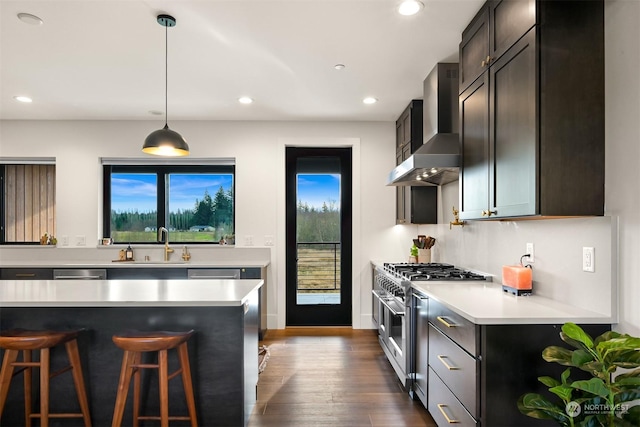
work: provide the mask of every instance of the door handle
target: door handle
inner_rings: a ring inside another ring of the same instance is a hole
[[[450,328],[455,327],[457,327],[460,326],[454,323],[449,323],[445,318],[441,316],[437,316],[437,320],[443,324],[447,327]]]
[[[437,357],[444,366],[449,370],[459,370],[460,368],[458,367],[449,365],[444,359],[448,358],[448,356],[444,355],[437,355]]]
[[[444,410],[444,408],[448,407],[447,405],[443,404],[437,404],[437,406],[439,410],[449,424],[457,423],[461,423],[460,422],[459,420],[449,418],[449,417]]]

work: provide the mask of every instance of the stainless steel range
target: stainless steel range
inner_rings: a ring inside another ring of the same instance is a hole
[[[410,375],[412,371],[412,363],[411,356],[413,343],[411,337],[412,312],[411,297],[411,282],[426,281],[482,281],[491,280],[487,276],[448,264],[436,263],[385,263],[381,266],[376,266],[373,273],[373,305],[372,310],[374,323],[377,325],[380,344],[405,389],[410,390]]]

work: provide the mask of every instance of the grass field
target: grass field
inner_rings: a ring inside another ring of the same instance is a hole
[[[298,248],[298,293],[334,293],[340,290],[340,250],[326,249]]]
[[[169,236],[170,242],[178,242],[203,243],[218,242],[220,238],[217,232],[199,231],[201,232],[189,231],[170,231]],[[147,242],[152,243],[157,241],[157,234],[155,231],[147,232],[142,231],[138,232],[120,231],[113,231],[111,236],[115,242],[122,243],[134,242],[138,243]]]

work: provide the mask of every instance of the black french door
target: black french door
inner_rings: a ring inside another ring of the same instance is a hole
[[[286,147],[286,326],[350,326],[352,322],[352,253],[352,238],[351,234],[352,214],[352,148],[318,148]]]

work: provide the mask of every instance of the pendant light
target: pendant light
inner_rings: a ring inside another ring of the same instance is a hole
[[[189,155],[189,148],[184,138],[178,133],[168,128],[168,109],[167,105],[168,81],[168,27],[172,27],[176,25],[176,21],[174,17],[162,14],[157,16],[157,22],[161,25],[165,27],[165,125],[163,129],[156,130],[146,137],[142,150],[144,153],[163,156],[185,156]]]

